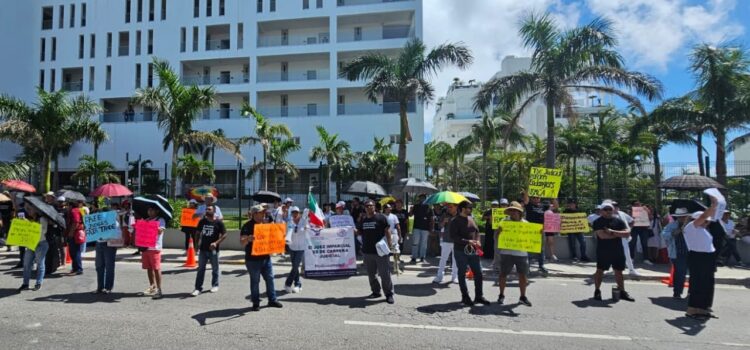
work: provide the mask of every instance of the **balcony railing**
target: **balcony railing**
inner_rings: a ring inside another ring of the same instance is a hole
[[[337,0],[337,6],[345,6],[364,5],[375,4],[386,3],[399,2],[414,1],[412,0]]]
[[[309,104],[307,105],[292,105],[284,107],[259,107],[258,110],[261,114],[267,117],[295,117],[318,116],[329,116],[329,108],[327,104]]]
[[[330,80],[330,74],[328,69],[317,69],[315,70],[290,70],[287,72],[274,71],[276,72],[258,72],[257,82],[274,82],[297,81],[313,81]]]
[[[42,30],[48,30],[52,29],[53,25],[53,20],[43,20],[42,23]]]
[[[341,42],[368,41],[394,39],[414,38],[414,34],[412,29],[408,27],[403,27],[393,28],[385,27],[377,31],[365,30],[360,33],[356,33],[353,31],[338,31],[338,41]]]
[[[258,47],[288,46],[307,45],[329,44],[330,36],[328,32],[322,32],[320,33],[315,33],[299,35],[275,35],[271,34],[259,35],[258,40]]]
[[[228,39],[222,39],[218,40],[206,40],[206,51],[223,50],[229,50],[230,48],[230,40]]]
[[[102,113],[100,116],[100,122],[105,123],[112,123],[135,122],[151,122],[156,120],[156,112],[131,112],[129,113],[124,111],[122,112],[112,112]]]
[[[78,91],[82,91],[82,87],[83,85],[82,81],[77,81],[79,82],[63,82],[62,85],[62,90],[75,92]]]
[[[241,112],[239,109],[227,108],[216,108],[212,109],[206,109],[201,112],[198,117],[199,119],[208,120],[231,119],[238,119],[242,118]]]
[[[186,75],[181,77],[182,83],[186,85],[230,85],[245,84],[249,82],[249,74],[233,74],[228,76],[224,75]]]
[[[398,102],[385,102],[387,103],[371,104],[339,104],[337,107],[337,115],[355,115],[378,114],[390,114],[399,113],[400,109],[400,106]],[[407,112],[412,113],[416,112],[416,102],[412,102],[407,105]]]

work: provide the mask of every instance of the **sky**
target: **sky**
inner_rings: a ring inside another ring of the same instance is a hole
[[[469,69],[462,71],[454,68],[446,69],[433,78],[437,96],[443,96],[454,77],[469,80],[486,81],[499,70],[501,59],[508,55],[529,56],[531,52],[524,48],[517,33],[519,20],[530,12],[549,12],[561,27],[568,28],[587,23],[596,17],[603,16],[613,21],[619,44],[618,48],[628,69],[647,73],[661,80],[665,87],[664,98],[681,96],[695,87],[688,67],[688,56],[693,45],[705,42],[715,44],[728,42],[750,47],[750,0],[522,0],[423,0],[424,18],[424,40],[429,48],[447,42],[463,42],[473,51],[474,63]],[[661,153],[662,162],[696,162],[694,149],[669,144]],[[435,107],[433,102],[425,111],[425,140],[429,140]],[[715,151],[713,139],[709,139],[706,146],[713,162]],[[741,135],[744,131],[730,133],[730,138]],[[651,108],[658,104],[644,101],[647,107]]]

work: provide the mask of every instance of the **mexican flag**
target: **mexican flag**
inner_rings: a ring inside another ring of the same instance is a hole
[[[314,226],[325,227],[324,220],[324,215],[322,211],[315,200],[313,195],[309,191],[308,196],[308,207],[307,207],[309,215],[309,223]]]

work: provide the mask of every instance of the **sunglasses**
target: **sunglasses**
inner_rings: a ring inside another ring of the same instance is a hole
[[[611,211],[614,209],[610,208],[604,208],[601,210],[606,211]]]
[[[369,204],[370,205],[365,205],[365,207],[375,207],[375,205]]]

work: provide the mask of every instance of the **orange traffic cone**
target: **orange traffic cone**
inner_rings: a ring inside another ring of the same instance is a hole
[[[673,285],[674,277],[674,266],[675,265],[671,264],[669,277],[667,278],[661,279],[661,282],[668,285],[670,287],[674,286]]]
[[[187,253],[186,261],[184,265],[182,265],[183,267],[192,268],[196,268],[197,264],[195,256],[195,252],[192,238],[190,238]]]
[[[467,271],[466,276],[467,279],[472,279],[474,278],[474,274],[472,269],[470,267]]]
[[[71,257],[69,252],[69,248],[67,245],[65,248],[65,264],[71,264],[72,262]]]

